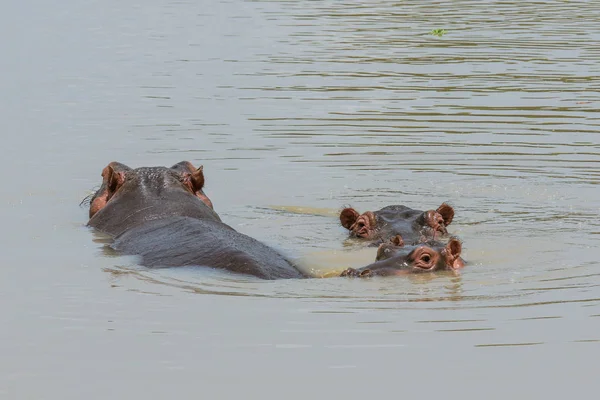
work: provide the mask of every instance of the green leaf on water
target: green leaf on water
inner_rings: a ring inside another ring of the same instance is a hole
[[[434,29],[430,31],[430,34],[438,37],[442,37],[447,31],[444,29]]]

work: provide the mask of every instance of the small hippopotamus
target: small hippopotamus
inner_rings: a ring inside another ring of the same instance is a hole
[[[88,226],[95,228],[113,237],[114,241],[111,247],[124,253],[141,256],[141,264],[150,267],[190,266],[195,265],[225,269],[234,272],[252,275],[265,279],[288,278],[302,278],[307,277],[278,252],[253,238],[238,232],[223,222],[213,208],[213,204],[203,191],[205,180],[202,167],[196,168],[189,162],[183,161],[171,167],[145,167],[132,169],[118,162],[111,162],[102,172],[102,185],[92,197],[90,203]]]
[[[461,256],[462,244],[458,239],[452,238],[445,244],[439,241],[430,241],[414,245],[404,246],[402,237],[396,236],[390,242],[381,244],[378,249],[376,262],[359,269],[350,268],[342,272],[340,276],[355,277],[389,276],[445,270],[455,271],[463,267],[465,263]]]
[[[341,225],[350,231],[350,236],[365,239],[376,245],[386,241],[399,234],[407,244],[414,244],[439,238],[448,234],[446,227],[452,222],[454,215],[454,209],[449,205],[444,203],[435,210],[424,211],[412,209],[403,205],[391,205],[374,212],[370,211],[361,214],[353,208],[346,208],[341,211],[340,216]]]

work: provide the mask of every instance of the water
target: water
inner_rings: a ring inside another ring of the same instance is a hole
[[[595,373],[600,340],[599,242],[600,80],[600,4],[592,1],[507,2],[486,1],[394,2],[302,1],[120,2],[110,1],[23,2],[6,5],[0,17],[2,64],[0,109],[3,131],[0,215],[3,221],[0,290],[0,397],[9,399],[154,398],[185,396],[272,398],[342,397],[359,398],[397,394],[474,398],[560,398],[599,389]],[[131,259],[102,250],[107,239],[85,228],[87,210],[76,205],[100,183],[101,169],[113,159],[131,166],[171,165],[184,159],[205,167],[208,194],[223,219],[237,229],[266,242],[299,259],[318,276],[371,260],[367,250],[356,250],[337,221],[335,212],[348,203],[363,212],[396,203],[429,210],[448,200],[457,210],[451,228],[464,242],[464,256],[470,263],[457,277],[444,274],[372,280],[330,279],[266,282],[207,269],[144,270]],[[428,33],[433,29],[448,30],[440,39]]]

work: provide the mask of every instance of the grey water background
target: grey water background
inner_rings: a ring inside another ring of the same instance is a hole
[[[600,195],[600,1],[198,1],[65,1],[59,2],[28,1],[4,3],[0,19],[0,118],[2,125],[0,296],[0,399],[163,398],[179,396],[213,398],[361,398],[411,396],[465,398],[592,396],[600,386],[596,377],[600,343],[600,264],[598,260]],[[428,210],[447,200],[457,209],[452,229],[464,242],[464,256],[470,263],[460,275],[368,280],[326,279],[269,282],[200,268],[149,271],[103,250],[104,239],[85,228],[88,211],[77,204],[99,184],[101,169],[113,159],[131,166],[171,165],[184,159],[205,167],[208,195],[226,223],[301,260],[317,275],[372,258],[355,256],[334,214],[347,203],[363,211],[397,203]],[[433,29],[448,30],[441,39],[428,33]]]

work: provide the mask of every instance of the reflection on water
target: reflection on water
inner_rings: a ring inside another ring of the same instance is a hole
[[[559,396],[572,395],[573,387],[594,385],[590,356],[597,345],[600,309],[598,260],[600,157],[600,58],[599,3],[594,1],[401,1],[219,1],[211,3],[159,0],[142,5],[126,2],[12,3],[2,12],[5,41],[0,112],[6,134],[0,209],[6,228],[1,235],[7,251],[2,252],[0,361],[0,398],[107,398],[117,391],[123,397],[170,397],[174,386],[183,394],[197,393],[199,378],[203,393],[235,398],[259,390],[268,398],[308,397],[307,389],[335,387],[337,397],[364,398],[401,390],[418,395],[447,395],[452,389],[466,398]],[[381,279],[311,279],[268,282],[204,268],[146,269],[108,249],[109,239],[84,228],[88,211],[75,205],[99,183],[102,168],[112,160],[132,166],[171,165],[185,159],[205,167],[208,194],[225,223],[278,249],[316,277],[330,277],[349,267],[370,264],[376,252],[349,240],[336,215],[343,206],[374,210],[394,203],[424,210],[447,200],[457,212],[450,231],[460,237],[468,266],[456,275],[441,273]],[[442,38],[429,34],[433,29],[446,29]],[[430,371],[438,372],[433,386]]]

